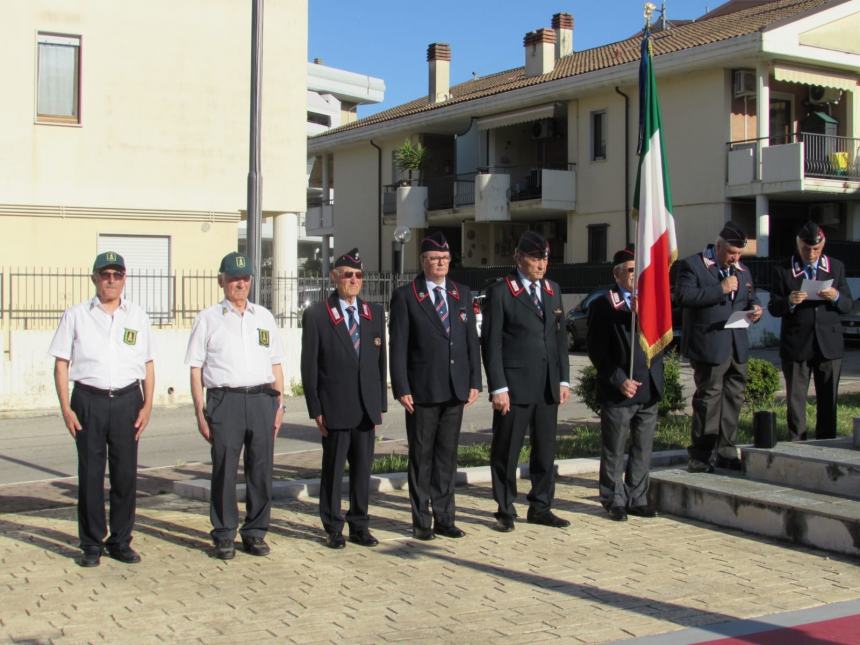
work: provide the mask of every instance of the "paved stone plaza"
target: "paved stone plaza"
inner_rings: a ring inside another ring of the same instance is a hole
[[[269,541],[274,550],[269,558],[254,558],[239,551],[234,561],[222,562],[209,556],[207,505],[166,494],[140,500],[134,545],[144,558],[138,566],[123,565],[106,557],[95,570],[77,567],[75,508],[0,514],[0,639],[7,641],[215,642],[272,641],[304,643],[465,642],[605,642],[860,598],[860,568],[856,561],[667,517],[648,520],[632,517],[625,525],[609,521],[596,499],[596,482],[592,477],[560,479],[557,491],[558,511],[574,523],[564,531],[521,523],[511,535],[491,530],[493,505],[487,485],[458,489],[459,523],[469,534],[463,540],[437,539],[427,544],[410,539],[409,501],[405,491],[377,494],[371,498],[372,528],[382,543],[373,550],[349,544],[342,552],[323,548],[315,500],[276,504]]]

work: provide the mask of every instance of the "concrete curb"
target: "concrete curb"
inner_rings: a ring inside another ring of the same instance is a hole
[[[287,500],[304,499],[319,497],[320,479],[297,479],[295,480],[274,480],[272,486],[272,499],[277,500]],[[597,473],[599,469],[600,458],[575,458],[556,461],[556,474],[561,477]],[[209,501],[211,484],[210,479],[193,479],[173,482],[174,492],[181,497]],[[386,492],[408,488],[406,472],[371,475],[370,492]],[[457,486],[464,486],[491,482],[490,466],[475,467],[458,469],[456,480]],[[686,462],[688,457],[686,449],[656,452],[652,456],[652,467],[662,467]],[[527,464],[520,464],[518,470],[518,479],[527,479],[529,475],[529,468]],[[245,484],[237,484],[237,497],[239,501],[245,501]],[[342,484],[346,492],[348,483],[345,477]]]

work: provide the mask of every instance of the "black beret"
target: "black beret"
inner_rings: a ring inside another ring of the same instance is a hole
[[[613,267],[623,263],[634,260],[634,254],[633,250],[629,248],[625,248],[616,252],[613,257]]]
[[[547,258],[549,255],[549,244],[543,236],[534,231],[525,231],[519,239],[516,250],[526,255],[537,258]]]
[[[719,235],[723,240],[732,246],[742,248],[747,245],[747,236],[741,227],[737,224],[730,221],[725,224]]]
[[[443,233],[437,231],[425,237],[421,243],[420,252],[423,253],[434,251],[441,252],[450,252],[450,248],[448,242]]]
[[[825,240],[824,232],[816,222],[808,221],[797,231],[797,237],[808,245],[817,245]]]
[[[359,256],[359,252],[357,248],[354,248],[336,259],[334,266],[336,268],[343,267],[347,267],[355,269],[361,269],[362,267],[361,260]]]

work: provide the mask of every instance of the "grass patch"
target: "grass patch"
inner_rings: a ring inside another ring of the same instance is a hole
[[[600,432],[599,423],[575,426],[570,433],[559,436],[557,441],[556,458],[562,459],[600,456]],[[653,449],[657,451],[686,448],[689,444],[692,418],[687,415],[670,415],[658,420]],[[860,393],[840,394],[837,412],[837,435],[850,436],[853,431],[853,417],[860,417]],[[490,443],[469,444],[458,447],[458,467],[489,466]],[[372,466],[372,474],[406,472],[408,463],[407,455],[391,454],[376,456]],[[745,406],[741,413],[736,441],[739,445],[753,443],[753,412]],[[777,437],[779,441],[787,441],[789,436],[784,402],[778,402],[774,407],[777,418]],[[816,409],[815,404],[806,403],[807,426],[812,436],[815,423]],[[519,463],[529,463],[530,447],[527,439],[519,456]]]

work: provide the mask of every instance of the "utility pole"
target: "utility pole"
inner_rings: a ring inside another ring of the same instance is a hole
[[[262,60],[262,44],[263,0],[252,0],[252,36],[251,69],[249,166],[247,190],[247,252],[254,276],[251,288],[250,301],[259,303],[261,274],[261,204],[262,194],[261,157],[261,138]]]

